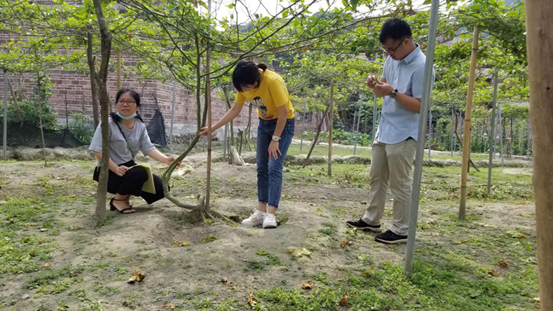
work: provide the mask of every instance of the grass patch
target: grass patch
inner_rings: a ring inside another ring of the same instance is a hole
[[[378,268],[372,267],[358,274],[353,274],[345,281],[332,281],[325,274],[320,274],[314,277],[321,285],[316,285],[314,289],[308,292],[297,289],[288,289],[280,287],[274,287],[256,292],[258,304],[253,310],[343,310],[339,303],[347,296],[346,306],[353,310],[460,310],[467,311],[490,310],[505,310],[512,308],[532,310],[534,306],[531,301],[532,291],[525,288],[528,284],[528,280],[524,280],[514,275],[510,277],[501,279],[482,274],[467,274],[452,270],[448,266],[436,265],[430,262],[416,261],[412,278],[405,277],[402,266],[384,262]]]
[[[31,278],[28,283],[26,287],[28,289],[35,289],[39,292],[54,293],[60,293],[68,289],[71,283],[75,283],[81,281],[77,277],[85,270],[81,267],[74,267],[70,265],[63,268],[56,270],[49,269],[49,270],[42,272],[38,275]]]
[[[321,226],[325,227],[318,230],[318,231],[321,235],[330,237],[335,235],[337,231],[336,225],[333,225],[335,224],[328,222],[326,222],[321,224],[323,225]]]
[[[205,238],[202,240],[203,245],[204,244],[216,241],[218,238],[214,236],[210,236]]]

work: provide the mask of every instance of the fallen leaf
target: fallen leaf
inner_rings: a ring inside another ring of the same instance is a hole
[[[253,293],[249,293],[247,299],[248,304],[253,307],[254,306],[257,304],[257,301],[256,301]]]
[[[175,309],[177,307],[173,304],[166,304],[162,306],[165,308],[171,309]]]
[[[134,274],[127,282],[131,284],[133,284],[135,282],[142,282],[142,281],[146,276],[146,275],[142,273],[138,270],[135,270]]]
[[[503,267],[504,268],[508,268],[509,266],[509,265],[506,261],[502,259],[503,260],[501,260],[498,262],[499,266]]]
[[[346,248],[344,247],[350,246],[354,244],[354,242],[346,240],[340,242],[340,247],[342,248]]]
[[[45,263],[44,262],[43,267],[48,267],[52,264],[48,263]]]
[[[466,243],[470,240],[466,239],[462,239],[458,242],[462,243]]]
[[[342,306],[347,306],[348,302],[348,294],[350,293],[346,293],[346,295],[339,301],[339,305]]]
[[[175,246],[187,246],[189,245],[189,241],[180,241],[176,240],[171,243]]]
[[[313,284],[309,282],[307,283],[303,283],[301,286],[302,289],[307,290],[313,289]]]
[[[290,247],[288,247],[288,250],[293,257],[297,258],[305,256],[309,257],[311,256],[311,252],[304,248]]]
[[[498,275],[498,271],[495,269],[493,269],[489,271],[488,274],[492,276],[496,276]]]

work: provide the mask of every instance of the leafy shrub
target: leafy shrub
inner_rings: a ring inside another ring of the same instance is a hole
[[[40,128],[39,110],[39,106],[37,102],[33,102],[28,100],[22,100],[15,103],[19,109],[19,117],[15,108],[14,102],[8,103],[8,123],[21,123],[34,126],[35,127]],[[51,105],[47,103],[42,103],[42,121],[44,129],[52,129],[52,130],[57,128],[57,114]]]
[[[72,119],[70,126],[70,131],[81,143],[86,144],[90,144],[91,141],[94,134],[94,130],[91,122],[90,117],[82,113],[74,113],[71,115]]]

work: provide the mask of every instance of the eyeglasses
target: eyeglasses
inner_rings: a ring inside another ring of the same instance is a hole
[[[393,49],[386,48],[382,47],[381,48],[384,52],[390,55],[393,55],[397,49],[401,46],[405,39],[409,38],[408,37],[404,37],[397,46]]]
[[[136,104],[136,102],[134,101],[119,101],[118,104],[130,106]]]

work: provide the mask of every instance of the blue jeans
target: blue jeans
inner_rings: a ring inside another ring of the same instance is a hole
[[[293,137],[295,128],[295,118],[287,120],[279,142],[279,149],[281,154],[277,159],[269,158],[268,148],[277,124],[277,120],[266,120],[260,119],[257,134],[257,150],[256,154],[257,174],[258,199],[260,203],[264,203],[277,208],[281,197],[283,164],[285,158]]]

